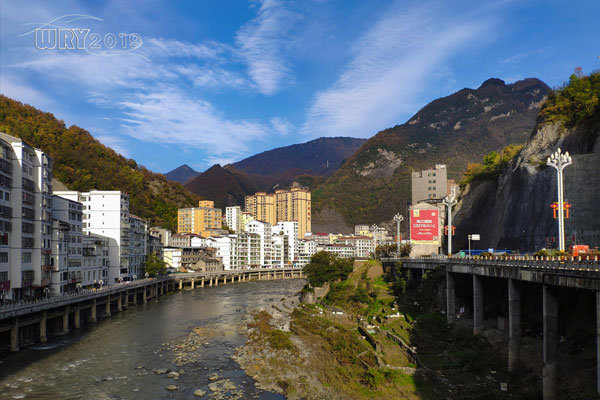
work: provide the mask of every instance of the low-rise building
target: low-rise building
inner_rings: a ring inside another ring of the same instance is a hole
[[[354,257],[361,258],[368,258],[374,253],[375,249],[375,245],[374,241],[372,237],[364,236],[354,236],[343,236],[337,239],[335,243],[340,244],[351,245],[354,249]]]
[[[317,244],[314,240],[299,239],[298,253],[298,257],[294,266],[303,267],[309,263],[310,263],[312,257],[317,251]]]
[[[181,267],[181,260],[183,251],[182,248],[163,248],[163,259],[166,264],[168,269],[170,269],[178,271]]]
[[[340,258],[351,258],[355,257],[355,250],[354,246],[350,245],[342,244],[333,244],[324,246],[323,250],[336,256]]]

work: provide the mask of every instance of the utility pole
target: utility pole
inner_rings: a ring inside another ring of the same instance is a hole
[[[448,257],[451,257],[452,253],[452,208],[457,202],[456,198],[455,187],[452,187],[451,193],[443,199],[443,204],[447,205],[448,213]]]
[[[397,257],[400,257],[400,224],[404,219],[404,217],[399,213],[397,213],[394,217],[394,221],[396,221],[397,225],[397,234],[396,238],[397,250]]]
[[[565,167],[572,164],[572,159],[568,152],[562,154],[559,147],[557,151],[547,158],[547,165],[554,167],[557,171],[557,181],[558,203],[558,213],[559,247],[560,252],[565,250],[564,213],[564,204],[563,181],[563,171]]]

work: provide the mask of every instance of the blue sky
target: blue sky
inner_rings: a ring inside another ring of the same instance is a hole
[[[344,0],[154,1],[34,1],[0,0],[0,93],[53,113],[68,125],[75,124],[85,128],[105,144],[157,172],[166,172],[184,163],[202,171],[214,163],[226,164],[275,147],[304,142],[320,136],[370,137],[378,131],[403,122],[430,101],[466,87],[475,88],[492,76],[511,82],[528,77],[538,77],[553,87],[562,84],[578,65],[586,72],[600,68],[600,1],[356,1]],[[88,32],[80,48],[37,49],[35,28],[47,29]],[[100,46],[92,46],[98,37]]]

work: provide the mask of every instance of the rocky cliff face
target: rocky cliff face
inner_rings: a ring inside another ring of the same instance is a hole
[[[498,150],[509,144],[524,143],[533,129],[540,106],[550,89],[538,79],[527,79],[508,85],[498,79],[489,79],[476,89],[463,89],[446,97],[435,100],[424,107],[405,123],[382,131],[370,139],[329,178],[313,192],[313,218],[323,226],[331,225],[327,215],[341,215],[348,224],[389,222],[396,212],[405,213],[411,190],[411,171],[424,169],[440,163],[446,163],[450,178],[459,178],[469,162],[478,160],[491,150]],[[326,213],[325,209],[336,211]]]
[[[554,247],[557,243],[547,242],[547,238],[557,237],[558,228],[550,204],[557,200],[557,187],[556,170],[545,165],[546,158],[559,148],[570,153],[574,162],[564,170],[564,197],[572,206],[570,218],[566,220],[565,231],[568,246],[574,237],[577,243],[600,246],[600,221],[598,209],[600,194],[600,114],[591,119],[572,128],[565,128],[561,123],[542,123],[536,128],[522,151],[507,167],[498,179],[491,181],[475,181],[467,187],[456,208],[454,223],[456,230],[454,249],[467,249],[467,234],[481,233],[481,241],[474,244],[475,248],[516,249],[522,251],[532,251],[545,247]]]

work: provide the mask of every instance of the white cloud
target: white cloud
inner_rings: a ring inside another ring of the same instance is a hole
[[[118,153],[127,158],[129,158],[130,154],[126,147],[127,143],[124,138],[112,135],[96,135],[95,138],[105,145],[111,148]]]
[[[46,110],[54,108],[54,101],[42,92],[25,83],[15,75],[3,72],[4,73],[0,73],[0,93],[6,96],[24,103]]]
[[[131,100],[123,101],[118,104],[128,119],[124,121],[123,128],[128,135],[142,141],[185,146],[203,150],[216,158],[234,157],[244,154],[248,149],[248,143],[262,139],[271,132],[267,126],[258,123],[244,120],[234,121],[225,118],[208,102],[191,98],[181,91],[173,89],[168,90],[139,93]]]
[[[310,106],[301,132],[314,136],[347,136],[364,137],[396,123],[399,116],[414,109],[414,99],[426,84],[430,84],[430,78],[446,60],[476,38],[486,33],[489,23],[484,17],[449,21],[444,20],[443,11],[430,4],[407,11],[401,11],[398,3],[389,9],[357,43],[353,48],[353,58],[347,65],[332,87],[316,94]]]
[[[292,131],[293,127],[293,126],[290,122],[285,119],[277,117],[272,117],[270,121],[272,127],[275,132],[281,135],[287,135]]]
[[[257,17],[250,21],[239,30],[236,37],[236,41],[241,55],[248,65],[248,73],[257,86],[260,93],[267,95],[272,95],[278,92],[282,85],[282,81],[292,78],[290,67],[284,57],[284,51],[289,40],[288,35],[293,25],[301,16],[292,11],[285,2],[277,0],[261,0]]]

